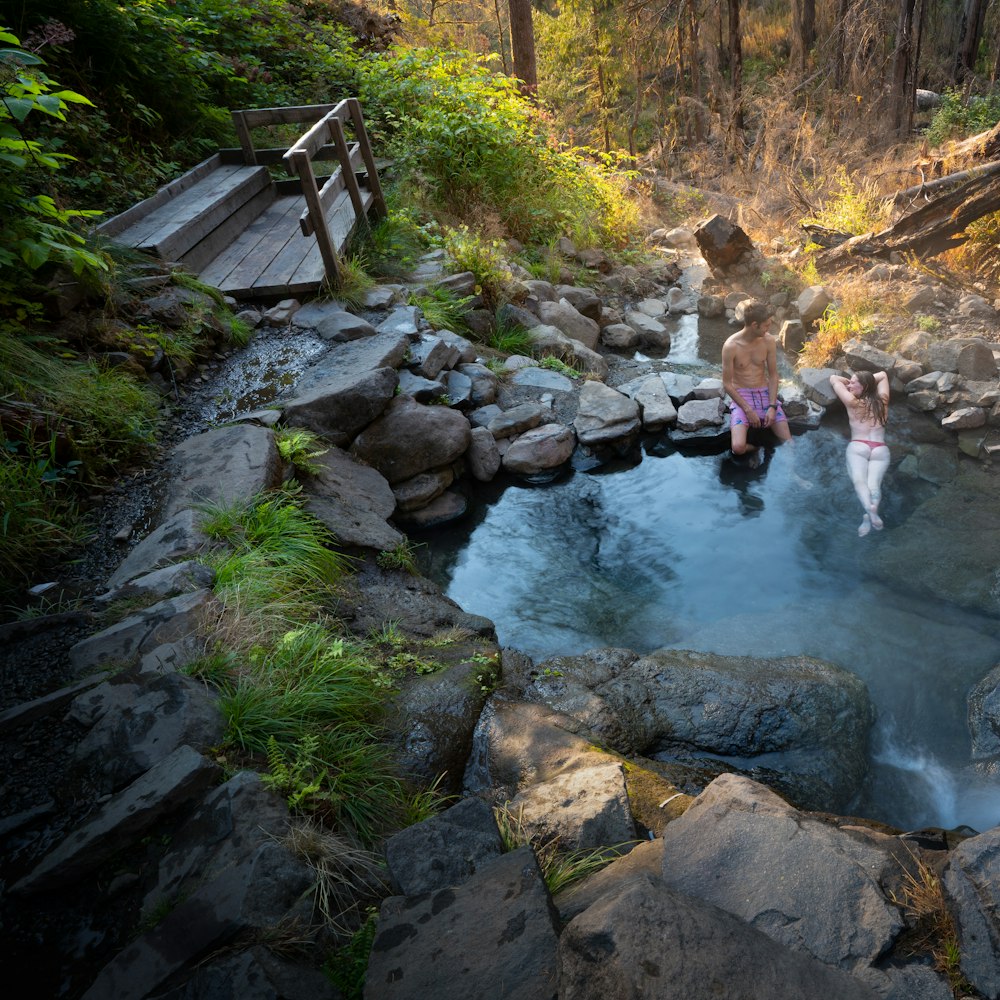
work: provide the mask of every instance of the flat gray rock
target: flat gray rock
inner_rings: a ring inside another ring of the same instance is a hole
[[[284,404],[283,415],[286,424],[310,429],[336,446],[348,446],[356,435],[365,428],[383,412],[395,394],[398,383],[398,375],[395,368],[386,366],[358,374],[342,371],[306,390]]]
[[[241,424],[212,429],[188,439],[175,449],[168,460],[165,475],[168,487],[163,513],[164,518],[169,518],[183,509],[207,502],[225,504],[246,500],[265,490],[277,487],[282,482],[283,466],[271,429],[251,424]]]
[[[846,973],[827,967],[805,955],[787,949],[723,910],[673,891],[649,875],[639,875],[600,900],[570,923],[559,941],[559,1000],[608,1000],[613,997],[640,1000],[814,1000],[876,1000],[878,995]]]
[[[119,588],[128,581],[170,564],[180,562],[199,552],[208,542],[208,538],[200,529],[199,525],[202,515],[191,509],[185,509],[168,518],[135,546],[108,581],[108,586],[113,590]]]
[[[727,773],[711,783],[684,814],[665,828],[663,878],[670,887],[726,910],[783,945],[846,971],[869,967],[890,948],[905,925],[899,910],[883,893],[879,881],[898,865],[886,846],[854,836],[795,810],[771,791],[751,780]]]
[[[386,857],[393,880],[402,895],[411,896],[464,884],[486,863],[500,856],[503,848],[493,811],[483,800],[468,797],[434,817],[400,831],[389,839],[386,845]]]
[[[219,773],[219,766],[186,745],[173,752],[100,808],[98,812],[71,834],[27,875],[12,887],[13,892],[38,892],[74,882],[100,866],[120,851],[135,843],[138,838],[181,806],[198,797],[214,783]]]
[[[208,621],[219,613],[221,607],[210,590],[202,589],[163,600],[137,612],[114,625],[75,644],[70,651],[70,660],[77,672],[89,671],[104,663],[113,662],[123,666],[135,664],[141,655],[161,644],[202,634]]]
[[[556,991],[556,951],[558,942],[553,907],[532,850],[523,847],[482,867],[463,885],[413,897],[392,897],[382,904],[378,928],[373,944],[364,989],[365,1000],[422,1000],[443,995],[468,998],[496,997],[500,983],[504,995],[522,1000],[552,1000]]]
[[[636,830],[629,804],[622,764],[616,760],[611,759],[559,775],[525,789],[511,800],[508,807],[512,814],[520,817],[526,831],[544,843],[557,837],[562,850],[580,850],[619,846],[636,840]]]
[[[518,370],[511,379],[512,384],[522,386],[529,386],[561,392],[571,392],[575,388],[572,380],[563,374],[540,367],[529,367]]]
[[[185,675],[172,672],[150,675],[134,670],[119,674],[75,699],[68,714],[72,720],[90,728],[75,748],[74,760],[87,767],[99,769],[99,786],[109,792],[117,790],[185,745],[206,751],[222,739],[224,723],[216,694],[203,683]]]

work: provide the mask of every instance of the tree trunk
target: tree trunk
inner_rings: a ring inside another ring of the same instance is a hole
[[[514,75],[523,82],[522,90],[530,96],[536,93],[538,84],[532,17],[532,9],[531,0],[508,0],[508,4]]]
[[[835,75],[834,86],[838,92],[842,90],[845,82],[846,74],[846,62],[847,40],[846,22],[850,8],[850,0],[838,0],[837,11],[837,17],[834,35],[835,57]]]
[[[729,22],[729,61],[731,76],[731,93],[732,109],[731,124],[734,131],[741,134],[744,126],[743,115],[742,88],[742,59],[740,13],[740,0],[728,0]]]
[[[959,40],[954,68],[954,78],[957,83],[962,83],[966,76],[974,71],[975,64],[989,0],[965,0],[959,26]]]
[[[805,76],[809,53],[815,41],[815,0],[793,0],[792,5],[791,44],[791,64],[795,66],[801,76]]]
[[[830,272],[856,263],[859,258],[886,258],[893,252],[932,256],[961,245],[967,239],[965,232],[970,224],[988,214],[1000,210],[1000,176],[979,175],[947,194],[905,216],[886,230],[854,237],[839,246],[816,255],[815,262],[819,271]]]
[[[899,12],[893,60],[892,83],[892,119],[894,130],[901,135],[907,134],[912,128],[913,107],[909,100],[910,82],[913,71],[912,59],[913,43],[913,19],[916,0],[899,0]]]

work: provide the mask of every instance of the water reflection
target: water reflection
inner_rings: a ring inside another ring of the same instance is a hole
[[[879,715],[870,782],[860,793],[856,811],[906,828],[966,822],[980,829],[1000,822],[1000,794],[987,786],[977,797],[967,769],[966,693],[1000,658],[996,621],[887,587],[866,572],[866,559],[877,546],[890,544],[927,487],[891,474],[886,489],[886,530],[862,540],[856,535],[855,499],[843,467],[843,435],[826,427],[797,438],[792,447],[763,450],[761,466],[753,470],[721,455],[684,455],[661,441],[648,447],[640,463],[611,475],[577,472],[543,488],[514,483],[491,487],[488,504],[473,502],[474,518],[436,535],[426,568],[465,609],[496,621],[501,640],[538,658],[604,646],[627,646],[643,652],[664,646],[767,657],[804,654],[828,660],[856,673],[867,683]],[[817,485],[803,489],[799,474]]]

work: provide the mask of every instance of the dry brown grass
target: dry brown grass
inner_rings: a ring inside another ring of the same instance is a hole
[[[362,923],[367,906],[388,894],[388,883],[383,863],[378,856],[352,845],[344,836],[336,834],[315,821],[305,820],[293,823],[283,840],[285,846],[308,865],[316,877],[313,891],[316,910],[325,925],[338,933],[349,935]]]
[[[957,932],[953,918],[947,906],[939,877],[931,866],[911,854],[911,863],[903,865],[902,885],[898,894],[890,892],[890,898],[901,907],[907,919],[909,930],[900,941],[899,948],[904,956],[929,955],[936,969],[947,977],[956,997],[963,997],[974,992],[961,973],[960,963],[961,957]]]

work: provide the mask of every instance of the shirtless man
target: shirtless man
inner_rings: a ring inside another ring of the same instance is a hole
[[[746,443],[749,427],[769,427],[781,444],[791,439],[791,435],[787,420],[777,396],[778,380],[775,337],[770,334],[771,319],[769,308],[758,300],[746,304],[744,311],[744,327],[725,341],[722,351],[723,385],[731,400],[731,448],[734,455],[742,455],[756,450],[756,446]]]

